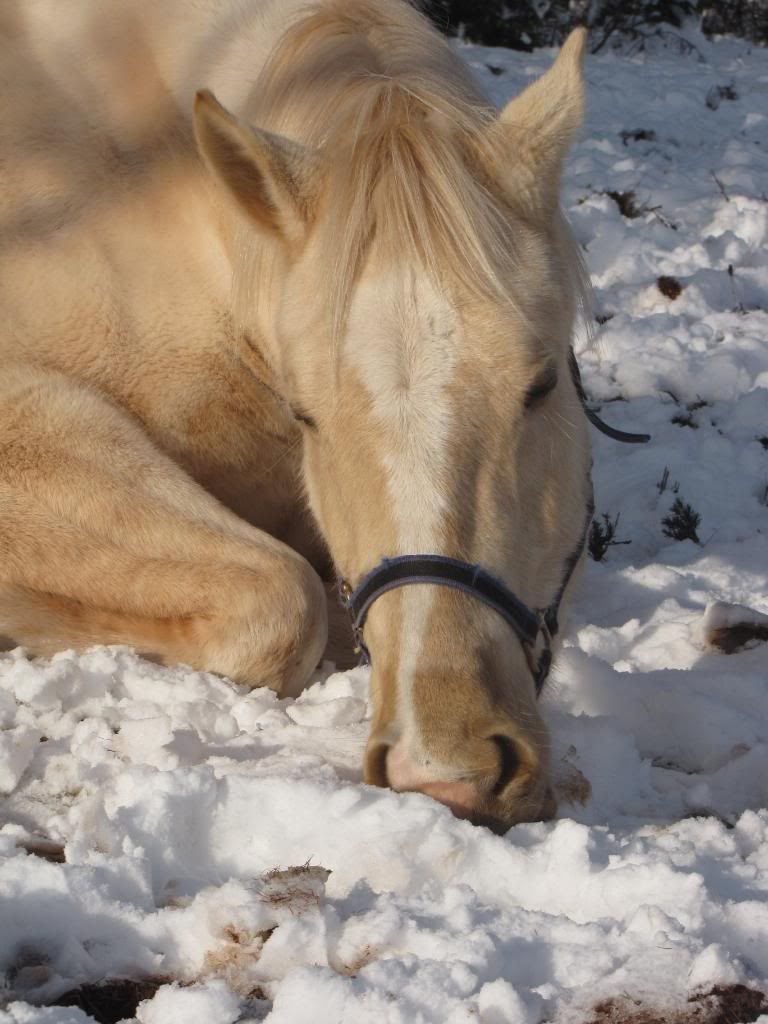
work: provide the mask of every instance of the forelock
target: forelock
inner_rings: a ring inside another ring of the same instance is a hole
[[[254,86],[250,117],[317,149],[326,159],[326,176],[315,219],[316,251],[323,255],[320,293],[326,297],[332,335],[338,343],[345,325],[354,284],[368,258],[390,264],[416,260],[440,288],[458,283],[472,294],[516,309],[512,288],[519,255],[512,211],[500,183],[500,171],[510,159],[507,140],[497,129],[497,116],[474,84],[460,59],[417,11],[387,2],[331,0],[312,10],[288,30]],[[252,275],[266,271],[241,251],[241,270],[235,283],[241,307],[254,301]],[[571,281],[579,292],[578,259],[574,248]]]

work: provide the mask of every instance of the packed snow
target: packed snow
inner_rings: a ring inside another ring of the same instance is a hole
[[[154,979],[131,1018],[140,1024],[460,1024],[575,1024],[645,1008],[666,1021],[720,985],[768,991],[768,375],[768,53],[729,39],[711,43],[692,35],[697,50],[588,58],[589,117],[565,174],[564,205],[590,269],[595,292],[596,344],[581,329],[576,345],[589,398],[613,426],[652,433],[648,446],[626,446],[594,435],[597,522],[616,524],[612,544],[586,570],[557,666],[542,703],[552,733],[560,812],[557,821],[517,826],[501,838],[461,820],[425,796],[372,789],[360,783],[361,756],[368,726],[367,670],[321,671],[312,687],[294,702],[183,668],[162,669],[118,648],[30,661],[20,649],[0,657],[0,1023],[5,1024],[87,1024],[95,1019],[79,1006],[56,1006],[70,990],[107,979]],[[500,104],[547,66],[553,56],[468,47],[461,51]],[[741,629],[729,655],[717,639]]]

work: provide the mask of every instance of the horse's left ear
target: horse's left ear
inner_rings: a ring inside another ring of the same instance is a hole
[[[511,161],[510,171],[514,178],[515,192],[540,209],[551,210],[557,206],[561,168],[569,146],[582,121],[584,106],[584,86],[582,67],[587,35],[586,30],[580,27],[570,34],[551,68],[505,107],[500,117],[500,124],[505,134],[514,144],[510,149]]]
[[[274,236],[289,241],[302,234],[311,216],[318,185],[320,158],[315,152],[285,137],[251,127],[225,109],[207,89],[196,93],[194,125],[199,150],[208,168],[253,223]]]

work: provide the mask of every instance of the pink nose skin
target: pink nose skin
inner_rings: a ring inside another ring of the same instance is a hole
[[[472,783],[458,781],[456,782],[438,782],[426,783],[414,788],[448,807],[457,818],[472,818],[480,809],[482,794]]]
[[[388,781],[391,788],[399,792],[412,791],[421,792],[449,807],[455,816],[461,818],[470,818],[475,815],[487,794],[472,782],[439,780],[430,768],[414,761],[406,752],[401,742],[390,749],[387,755],[386,766]]]

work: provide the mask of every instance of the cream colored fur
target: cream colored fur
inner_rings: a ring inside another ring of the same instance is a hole
[[[552,70],[497,117],[449,46],[402,0],[131,0],[118,6],[85,0],[65,12],[56,0],[7,0],[0,15],[0,152],[0,309],[0,634],[39,653],[100,642],[128,643],[165,662],[182,661],[289,694],[301,689],[326,646],[332,565],[354,582],[386,555],[432,551],[483,563],[533,608],[548,604],[582,528],[589,454],[584,422],[566,364],[578,287],[578,258],[556,206],[560,166],[582,111],[581,32],[572,36]],[[374,722],[366,762],[368,781],[430,792],[459,812],[500,827],[550,812],[547,740],[521,644],[494,613],[465,597],[420,586],[387,594],[372,609],[366,636],[373,655]],[[554,366],[559,384],[536,408],[525,409],[525,393]]]

